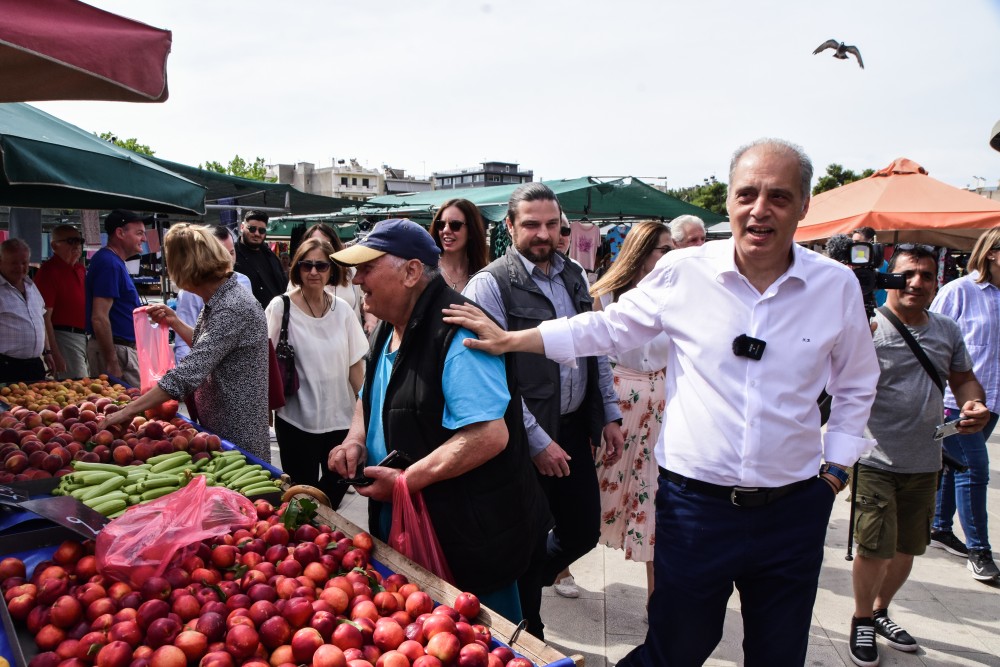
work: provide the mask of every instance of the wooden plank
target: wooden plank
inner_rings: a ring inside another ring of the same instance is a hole
[[[373,537],[373,558],[394,572],[404,575],[439,603],[453,605],[458,594],[462,591],[441,579],[434,574]],[[540,667],[562,660],[565,656],[526,631],[519,634],[515,643],[511,644],[509,640],[517,627],[500,614],[483,605],[476,621],[490,628],[494,636]],[[342,515],[327,507],[321,506],[317,510],[318,519],[351,537],[360,532],[366,532]],[[584,667],[584,658],[580,655],[571,655],[571,659],[577,667]]]

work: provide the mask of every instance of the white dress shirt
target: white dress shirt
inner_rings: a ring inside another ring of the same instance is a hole
[[[30,278],[23,278],[25,294],[0,275],[0,353],[19,359],[30,359],[40,357],[45,347],[46,339],[44,320],[45,306],[44,301],[38,289]]]
[[[847,267],[795,245],[792,265],[761,295],[736,268],[732,239],[668,253],[639,285],[601,313],[589,313],[540,325],[547,357],[568,364],[578,357],[635,349],[664,331],[671,339],[666,366],[666,409],[655,451],[658,465],[686,477],[725,486],[778,487],[817,475],[821,459],[848,467],[876,444],[863,436],[880,373],[858,282]],[[760,361],[734,355],[731,342],[741,333],[767,342]],[[821,434],[817,399],[825,387],[834,400],[825,438]]]

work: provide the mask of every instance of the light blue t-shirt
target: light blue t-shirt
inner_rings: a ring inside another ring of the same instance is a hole
[[[503,418],[510,399],[506,378],[504,358],[465,347],[462,341],[475,335],[468,330],[461,327],[455,334],[446,356],[442,378],[445,405],[442,421],[443,428],[455,430],[470,424],[495,420]],[[382,413],[386,389],[398,351],[389,352],[390,337],[386,342],[378,361],[373,379],[370,421],[367,430],[366,442],[368,454],[367,465],[375,465],[388,454],[382,423]]]

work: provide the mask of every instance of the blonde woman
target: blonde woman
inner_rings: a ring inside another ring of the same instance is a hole
[[[238,283],[233,273],[233,259],[209,227],[181,223],[172,225],[165,237],[163,246],[167,270],[171,279],[177,286],[202,298],[206,304],[193,328],[183,322],[171,308],[162,304],[149,305],[146,312],[154,322],[170,326],[180,338],[190,345],[192,351],[144,395],[105,419],[105,426],[128,421],[134,416],[171,398],[182,399],[193,393],[201,424],[207,429],[265,461],[270,461],[267,379],[268,355],[267,329],[264,314],[253,295]]]
[[[651,595],[653,588],[653,567],[655,510],[654,506],[658,469],[653,452],[662,422],[665,403],[664,380],[669,339],[662,333],[645,345],[609,359],[613,362],[614,383],[623,419],[624,450],[616,463],[609,463],[602,446],[598,454],[597,464],[601,498],[601,544],[624,551],[626,559],[646,563],[647,594]],[[595,310],[602,310],[635,286],[670,248],[670,232],[667,226],[659,222],[647,221],[632,226],[617,258],[605,275],[592,286],[591,294],[595,299]]]

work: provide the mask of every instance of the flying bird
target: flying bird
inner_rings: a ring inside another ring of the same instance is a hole
[[[847,54],[853,54],[856,58],[860,67],[864,69],[862,58],[860,52],[856,46],[850,45],[845,45],[845,43],[834,39],[829,39],[814,50],[813,55],[817,54],[827,49],[835,49],[834,58],[845,60],[849,58]]]

